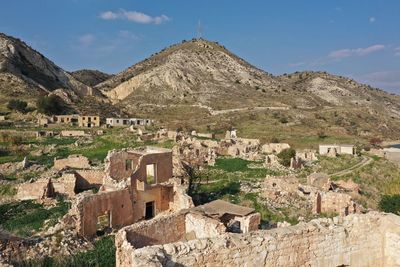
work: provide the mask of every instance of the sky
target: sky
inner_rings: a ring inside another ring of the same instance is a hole
[[[96,69],[109,73],[117,73],[166,47],[198,36],[198,29],[200,24],[203,38],[213,41],[217,41],[248,62],[274,75],[306,70],[323,71],[354,78],[359,81],[400,95],[400,0],[394,0],[261,0],[128,0],[13,0],[3,2],[0,11],[0,32],[20,38],[60,66],[69,71],[81,69]]]

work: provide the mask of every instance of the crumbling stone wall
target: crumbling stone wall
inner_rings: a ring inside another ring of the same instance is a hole
[[[185,231],[190,234],[194,238],[201,238],[216,237],[226,232],[226,228],[224,224],[219,221],[219,220],[207,217],[201,214],[191,213],[186,215],[185,224]]]
[[[60,170],[68,167],[70,168],[83,169],[87,169],[91,167],[88,158],[85,157],[81,155],[72,155],[67,158],[61,159],[54,159],[54,164],[53,168],[57,170]]]
[[[117,228],[131,224],[134,222],[133,217],[133,209],[130,194],[128,189],[127,189],[117,191],[107,192],[91,195],[83,195],[78,198],[74,208],[78,219],[77,224],[77,231],[81,236],[90,237],[95,235],[97,230],[97,220],[99,216],[109,212],[111,220],[111,228]]]
[[[270,154],[275,153],[279,154],[282,150],[290,148],[290,145],[286,143],[266,143],[268,144],[264,144],[261,149],[262,153]]]
[[[356,214],[341,218],[314,220],[308,223],[301,223],[295,226],[285,227],[267,231],[261,230],[245,234],[225,234],[219,237],[193,240],[186,242],[180,242],[137,249],[132,248],[122,235],[116,237],[121,239],[116,243],[117,249],[117,266],[269,266],[325,266],[329,267],[344,266],[357,266],[392,267],[400,265],[400,257],[398,257],[400,250],[400,217],[392,214],[369,213],[369,214]]]
[[[79,130],[64,130],[60,132],[60,136],[65,137],[81,137],[86,136],[86,135],[85,131]]]
[[[145,216],[145,206],[147,202],[154,202],[154,216],[162,212],[170,209],[170,204],[173,200],[173,185],[156,185],[144,190],[132,190],[132,198],[134,209],[134,221],[142,220]]]
[[[90,189],[95,188],[100,188],[103,183],[103,178],[104,180],[105,175],[104,171],[98,170],[79,170],[75,172],[76,182],[75,190],[79,192]]]
[[[41,199],[43,196],[45,189],[50,181],[47,179],[43,179],[32,183],[27,183],[21,184],[18,186],[18,190],[16,196],[16,198],[20,200]]]
[[[172,177],[172,151],[168,151],[162,152],[155,151],[154,153],[148,153],[145,151],[141,152],[125,150],[119,151],[111,151],[109,152],[105,161],[105,168],[106,174],[115,180],[119,181],[133,176],[132,183],[136,179],[143,180],[146,176],[146,164],[156,164],[156,169],[157,183],[161,183],[166,182]],[[127,168],[127,160],[132,162],[131,168]]]
[[[359,212],[359,208],[357,204],[353,201],[351,196],[347,194],[343,193],[328,191],[330,192],[320,192],[315,194],[313,206],[313,213],[336,213],[343,216],[354,213]]]
[[[140,248],[157,244],[173,243],[179,241],[186,239],[185,220],[185,215],[186,214],[182,213],[175,214],[166,216],[160,216],[148,221],[143,221],[124,228],[120,231],[124,231],[128,234],[126,236],[128,240],[134,248]]]

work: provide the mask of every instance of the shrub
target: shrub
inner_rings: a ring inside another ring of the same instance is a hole
[[[65,102],[59,97],[55,95],[52,95],[48,96],[44,96],[39,98],[36,103],[38,112],[43,113],[47,115],[51,115],[62,114],[67,110],[67,106]]]
[[[317,134],[320,139],[323,139],[327,137],[326,133],[323,131],[319,131]]]
[[[288,148],[283,150],[277,155],[280,160],[280,162],[282,165],[287,167],[290,166],[291,159],[296,156],[296,151],[292,148]]]
[[[283,117],[278,120],[283,124],[284,124],[288,123],[288,119],[285,117]]]
[[[381,143],[382,145],[382,140],[380,138],[376,137],[370,139],[370,144],[374,147],[380,147]]]
[[[279,143],[279,139],[277,137],[273,137],[270,139],[270,143]]]
[[[17,99],[13,99],[9,101],[7,107],[8,109],[13,110],[24,113],[26,112],[27,104],[27,102],[20,100]]]
[[[383,195],[379,203],[379,207],[381,211],[393,213],[399,215],[400,215],[400,195]]]

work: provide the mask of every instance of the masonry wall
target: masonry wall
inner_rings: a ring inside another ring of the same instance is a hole
[[[86,157],[78,155],[74,156],[69,156],[68,158],[60,159],[55,159],[53,168],[59,170],[60,170],[67,167],[79,169],[86,169],[91,167],[89,161]]]
[[[170,202],[173,202],[173,186],[155,185],[154,187],[148,188],[144,191],[139,191],[133,190],[134,213],[134,222],[144,218],[145,212],[145,206],[146,202],[153,202],[154,200],[155,206],[155,215],[156,215],[164,211],[169,210],[170,206],[169,207]]]
[[[127,235],[127,239],[133,247],[137,248],[141,248],[145,246],[149,246],[157,244],[171,243],[183,240],[185,240],[186,233],[185,228],[185,213],[180,213],[182,214],[177,214],[165,216],[161,216],[152,220],[140,222],[135,224],[131,226],[126,228]]]
[[[172,160],[172,152],[167,152],[163,153],[158,153],[143,155],[141,160],[140,165],[136,171],[132,176],[131,180],[133,183],[136,178],[144,182],[144,178],[147,176],[146,171],[146,166],[150,164],[156,164],[156,169],[157,183],[163,183],[168,181],[172,177],[173,173],[172,174],[173,169]]]
[[[80,171],[76,171],[76,190],[79,191],[87,190],[93,188],[100,188],[103,183],[103,181],[105,174],[103,171],[99,170],[78,170]]]
[[[192,240],[187,242],[180,242],[143,248],[134,250],[128,243],[120,240],[117,244],[117,266],[268,266],[325,266],[329,267],[344,266],[354,266],[361,267],[366,266],[383,267],[400,266],[400,217],[390,214],[369,213],[369,214],[355,214],[342,218],[313,220],[309,223],[304,223],[294,226],[265,231],[261,230],[245,234],[227,234],[214,238]]]
[[[78,218],[77,227],[78,233],[83,236],[90,237],[95,235],[97,230],[97,222],[98,216],[103,215],[109,211],[111,214],[111,228],[117,228],[131,224],[134,222],[133,217],[133,209],[129,191],[125,189],[123,190],[101,193],[89,196],[84,196],[82,199],[78,200],[77,209],[77,214]]]

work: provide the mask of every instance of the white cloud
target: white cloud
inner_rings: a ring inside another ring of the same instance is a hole
[[[78,39],[78,40],[81,45],[88,46],[92,44],[95,40],[96,39],[94,35],[92,34],[87,34],[80,36]]]
[[[374,17],[370,17],[369,20],[370,23],[374,23],[376,20],[376,18]]]
[[[102,19],[107,20],[113,20],[118,18],[118,14],[115,13],[111,11],[108,11],[101,13],[100,16]]]
[[[135,11],[127,11],[122,9],[116,12],[110,11],[108,11],[104,12],[100,14],[100,18],[106,20],[110,20],[123,19],[134,22],[144,24],[161,24],[170,20],[170,18],[169,17],[165,15],[155,16],[154,17],[141,12]]]
[[[328,58],[338,60],[349,57],[354,56],[363,56],[382,50],[386,48],[385,45],[377,44],[364,48],[348,49],[350,48],[333,51],[328,54]]]

